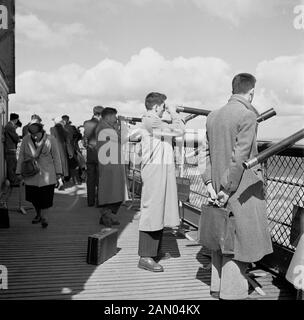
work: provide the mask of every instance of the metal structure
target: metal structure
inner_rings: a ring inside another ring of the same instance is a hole
[[[290,235],[292,220],[292,214],[295,206],[304,207],[304,146],[293,146],[270,157],[262,163],[264,173],[267,207],[267,212],[270,230],[274,247],[274,253],[263,259],[262,262],[266,267],[276,272],[285,273],[295,249],[290,242]],[[183,177],[190,179],[191,185],[190,201],[183,203],[181,219],[185,222],[195,227],[198,226],[201,205],[207,202],[207,196],[206,189],[199,172],[197,162],[197,155],[192,148],[185,148],[183,164],[183,170],[177,169],[177,176],[181,176],[181,171]],[[129,178],[132,182],[133,190],[133,197],[139,197],[141,188],[140,169],[140,165],[137,160],[137,164],[131,163],[129,167]],[[271,142],[261,142],[259,144],[259,151],[261,152],[271,146]],[[130,153],[130,158],[136,156]],[[186,156],[191,153],[191,157]]]

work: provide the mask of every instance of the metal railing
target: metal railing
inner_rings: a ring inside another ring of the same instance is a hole
[[[294,146],[276,155],[269,158],[263,163],[267,208],[268,221],[273,243],[283,248],[293,251],[296,249],[290,244],[290,235],[292,219],[292,214],[294,206],[304,207],[304,146]],[[181,171],[183,177],[190,179],[191,184],[189,189],[191,189],[189,202],[185,203],[200,212],[201,205],[207,202],[207,195],[205,186],[198,171],[197,156],[193,152],[193,148],[185,148],[185,155],[193,153],[193,157],[188,157],[184,156],[183,166],[183,170],[177,170],[179,177]],[[130,162],[129,171],[129,178],[133,183],[133,194],[140,197],[140,164],[134,165]],[[259,149],[260,151],[270,146],[271,142],[259,142]],[[130,158],[134,157],[131,147]]]

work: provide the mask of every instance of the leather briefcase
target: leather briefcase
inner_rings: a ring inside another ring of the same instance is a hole
[[[90,264],[97,265],[101,264],[113,256],[117,253],[117,248],[118,230],[110,228],[104,228],[98,233],[92,235],[88,237],[87,256],[87,263]]]
[[[203,203],[199,226],[199,243],[212,251],[216,251],[220,250],[222,254],[229,255],[234,255],[234,242],[236,230],[235,225],[235,218],[232,212],[226,208],[222,208],[210,205],[204,205]]]

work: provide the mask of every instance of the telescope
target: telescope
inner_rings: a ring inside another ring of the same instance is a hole
[[[268,119],[276,115],[276,111],[272,108],[264,112],[257,117],[257,122],[259,123]],[[195,150],[188,155],[187,157],[197,156],[199,153],[198,149]]]
[[[210,110],[194,108],[181,106],[178,106],[176,109],[177,112],[180,113],[178,112],[188,113],[199,116],[199,115],[208,116],[208,115],[211,111]]]
[[[249,169],[253,167],[258,164],[263,162],[270,157],[279,153],[291,146],[300,140],[304,138],[304,129],[301,129],[301,130],[273,145],[260,153],[255,157],[251,159],[246,161],[242,164],[245,169]]]

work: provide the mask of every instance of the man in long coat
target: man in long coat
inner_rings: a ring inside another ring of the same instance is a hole
[[[96,128],[97,140],[97,144],[99,167],[98,201],[98,206],[101,207],[101,213],[100,224],[110,227],[114,224],[119,224],[116,215],[122,203],[125,199],[126,176],[125,169],[121,156],[121,132],[117,116],[117,110],[113,108],[105,108],[102,112],[102,118]]]
[[[19,122],[19,115],[11,112],[10,116],[10,120],[4,128],[4,149],[5,157],[7,168],[7,178],[9,181],[11,186],[19,186],[20,182],[16,175],[17,158],[16,154],[17,150],[17,146],[20,141],[20,139],[16,131]]]
[[[161,257],[161,245],[164,227],[175,227],[180,224],[179,219],[177,188],[176,182],[174,157],[172,145],[172,137],[183,135],[184,129],[184,123],[180,117],[176,112],[176,108],[172,107],[166,107],[165,102],[166,96],[156,92],[152,92],[146,96],[145,104],[147,111],[142,120],[142,165],[141,172],[143,185],[142,187],[141,210],[139,225],[139,244],[138,253],[140,257],[138,267],[153,272],[160,272],[164,271],[162,266],[157,262]],[[172,120],[172,124],[165,123],[161,119],[166,109],[170,115]]]
[[[248,295],[248,282],[246,276],[247,263],[258,261],[268,254],[272,253],[272,244],[268,227],[266,212],[266,204],[264,196],[262,171],[260,167],[244,171],[242,162],[257,154],[256,132],[257,126],[257,112],[251,104],[253,98],[256,79],[251,75],[246,73],[235,76],[232,82],[233,95],[225,106],[208,114],[206,125],[207,133],[206,148],[199,153],[199,166],[202,172],[203,181],[207,185],[207,190],[212,201],[218,201],[220,206],[226,206],[232,211],[236,221],[236,229],[234,249],[234,256],[225,256],[218,251],[212,253],[212,267],[211,294],[223,299],[245,299]]]

